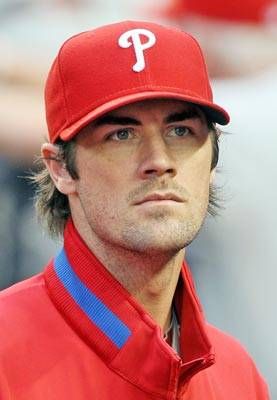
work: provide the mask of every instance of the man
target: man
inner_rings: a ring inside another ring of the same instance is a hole
[[[46,108],[50,142],[43,145],[42,154],[46,167],[34,178],[39,185],[37,203],[39,214],[52,234],[64,235],[64,246],[58,256],[51,260],[43,273],[2,292],[1,299],[1,357],[0,388],[1,398],[22,400],[37,399],[189,399],[268,399],[267,388],[250,358],[236,341],[205,322],[184,257],[186,247],[198,233],[206,214],[209,201],[214,205],[214,194],[210,189],[218,155],[218,132],[215,123],[226,124],[229,120],[228,113],[212,102],[212,94],[201,50],[192,37],[178,30],[144,22],[121,22],[77,35],[63,45],[50,71],[46,86]]]

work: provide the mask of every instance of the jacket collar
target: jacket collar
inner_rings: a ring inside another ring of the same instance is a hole
[[[49,293],[55,305],[75,331],[111,369],[147,392],[164,396],[170,392],[175,392],[179,381],[186,381],[196,373],[214,363],[214,355],[207,335],[202,311],[197,298],[188,266],[184,263],[175,295],[175,303],[180,323],[180,356],[163,340],[161,330],[147,313],[110,273],[106,269],[88,248],[74,227],[73,222],[69,221],[66,227],[64,235],[64,247],[59,254],[48,266],[45,271],[45,278]]]

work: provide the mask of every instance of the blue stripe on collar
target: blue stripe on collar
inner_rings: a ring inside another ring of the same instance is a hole
[[[78,277],[70,265],[63,248],[59,255],[55,258],[54,263],[55,272],[65,288],[71,296],[94,325],[95,324],[120,350],[128,339],[131,334],[130,329],[96,296],[92,293]]]

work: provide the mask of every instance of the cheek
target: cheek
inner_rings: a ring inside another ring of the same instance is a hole
[[[81,161],[78,169],[79,175],[79,181],[82,186],[86,185],[92,188],[97,191],[101,187],[105,188],[107,186],[111,185],[111,182],[118,180],[119,170],[113,165],[112,160],[102,157],[95,157],[91,156],[90,158],[85,158]]]
[[[190,180],[188,189],[193,199],[200,202],[206,202],[208,198],[209,194],[210,180],[210,173],[208,173],[204,169],[204,171],[200,169],[201,170],[195,171],[195,173]]]
[[[105,210],[110,213],[113,211],[115,213],[117,208],[119,208],[122,203],[128,189],[126,173],[126,168],[123,170],[106,160],[101,160],[97,159],[83,164],[81,169],[79,169],[79,178],[77,186],[77,192],[81,202],[85,207],[102,213]]]
[[[209,191],[209,187],[211,176],[211,153],[209,143],[207,143],[204,147],[200,149],[189,158],[188,158],[187,162],[183,165],[182,172],[184,183],[188,185],[188,189],[192,195],[194,194],[198,195],[207,193]]]
[[[93,181],[99,186],[105,185],[120,184],[120,182],[127,179],[127,174],[130,175],[130,165],[131,155],[126,151],[120,151],[116,148],[114,151],[103,146],[99,145],[92,149],[84,150],[83,151],[79,160],[79,176],[83,178],[83,180],[89,182]],[[109,186],[111,191],[113,186]]]

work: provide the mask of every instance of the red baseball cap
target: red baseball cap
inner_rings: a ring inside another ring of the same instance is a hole
[[[224,109],[213,103],[212,92],[203,55],[198,43],[192,36],[175,28],[162,26],[151,22],[126,21],[105,26],[81,33],[67,40],[61,48],[50,70],[46,84],[45,93],[46,114],[49,133],[49,140],[53,143],[60,139],[67,141],[76,135],[81,128],[102,115],[121,106],[141,100],[159,98],[168,98],[181,100],[199,105],[212,121],[224,125],[229,122],[229,115]]]

